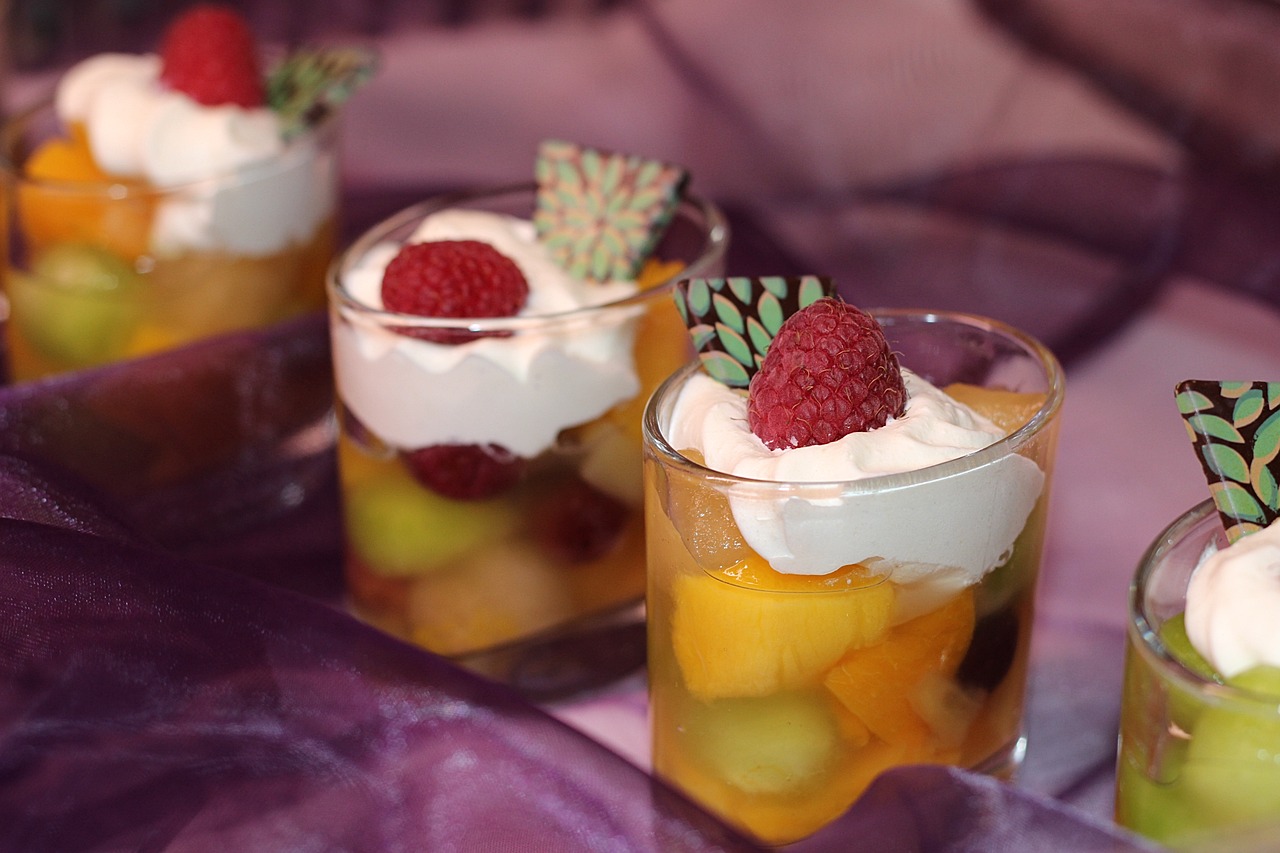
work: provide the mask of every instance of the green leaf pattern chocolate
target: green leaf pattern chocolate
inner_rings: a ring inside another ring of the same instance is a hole
[[[585,148],[572,143],[552,140],[541,144],[534,172],[538,187],[533,221],[539,241],[547,248],[553,260],[579,279],[602,281],[635,278],[674,215],[688,174],[678,167],[638,157]]]
[[[352,93],[371,78],[377,68],[377,55],[370,49],[355,47],[335,47],[331,48],[304,48],[290,53],[266,78],[267,105],[281,117],[284,138],[289,139],[318,124],[350,97]]]
[[[1280,516],[1280,461],[1280,382],[1246,382],[1187,380],[1178,384],[1176,390],[1177,405],[1203,468],[1214,501],[1230,541],[1261,529]]]
[[[808,276],[737,277],[681,280],[675,289],[674,298],[704,368],[708,374],[729,387],[746,388],[762,361],[773,338],[787,317],[821,298],[835,295],[835,287],[830,277]]]

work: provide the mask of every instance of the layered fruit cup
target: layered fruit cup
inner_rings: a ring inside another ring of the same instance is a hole
[[[1180,848],[1253,849],[1245,839],[1273,843],[1280,825],[1280,671],[1264,666],[1224,683],[1190,644],[1183,621],[1190,578],[1208,555],[1228,547],[1223,525],[1211,500],[1190,509],[1159,535],[1140,562],[1131,588],[1117,769],[1116,816],[1119,823],[1164,844]]]
[[[141,180],[111,177],[96,166],[84,134],[64,129],[50,102],[16,116],[5,126],[0,143],[0,236],[4,244],[3,284],[9,303],[8,341],[12,379],[26,380],[158,352],[222,333],[263,327],[324,306],[324,274],[335,250],[338,173],[336,118],[289,142],[278,156],[203,179],[160,188]]]
[[[906,473],[835,482],[786,482],[738,477],[704,467],[698,453],[670,442],[679,392],[700,372],[696,362],[681,368],[653,396],[644,418],[648,562],[649,679],[654,770],[715,812],[770,844],[785,843],[807,836],[844,812],[879,772],[901,764],[943,763],[1010,775],[1024,752],[1021,724],[1034,593],[1040,561],[1063,378],[1055,358],[1036,341],[997,322],[961,314],[873,311],[903,368],[910,369],[1009,432],[996,443],[951,461]],[[817,553],[844,566],[821,574],[795,574],[795,564]],[[766,555],[777,552],[793,563],[780,572]]]
[[[585,621],[639,605],[645,579],[640,421],[645,401],[658,384],[691,355],[688,337],[670,296],[677,276],[720,271],[728,237],[721,214],[707,201],[685,196],[628,298],[557,313],[482,319],[434,318],[374,309],[354,294],[362,268],[379,268],[435,214],[496,214],[527,222],[534,213],[536,187],[528,185],[432,199],[401,211],[356,240],[329,272],[331,322],[340,427],[338,445],[346,538],[346,577],[354,611],[389,632],[503,678],[492,652],[567,632]]]

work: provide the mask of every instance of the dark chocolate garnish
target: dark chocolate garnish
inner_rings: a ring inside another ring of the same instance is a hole
[[[289,139],[318,124],[330,115],[375,73],[378,63],[377,55],[372,49],[357,47],[334,47],[330,48],[303,48],[290,53],[266,78],[267,105],[280,116],[284,138]]]
[[[1176,401],[1208,483],[1212,497],[1230,542],[1266,527],[1280,515],[1280,461],[1280,382],[1252,381],[1185,380],[1176,386]]]
[[[587,148],[568,142],[553,140],[541,144],[534,170],[538,188],[533,222],[539,240],[557,263],[579,279],[598,281],[634,280],[674,215],[687,179],[686,170],[673,165],[629,155]]]
[[[711,376],[729,387],[746,388],[757,371],[775,335],[788,317],[821,298],[835,295],[835,284],[827,276],[794,276],[703,278],[688,279],[678,282],[674,292],[676,305],[687,327],[704,369]]]

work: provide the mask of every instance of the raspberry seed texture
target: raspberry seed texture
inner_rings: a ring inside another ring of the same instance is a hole
[[[426,317],[455,318],[487,318],[515,316],[525,304],[529,291],[527,281],[516,263],[489,244],[475,240],[444,240],[405,244],[385,268],[381,289],[383,305],[389,311]],[[442,343],[462,343],[477,336],[464,331],[405,329],[406,334]]]
[[[903,414],[907,396],[898,361],[890,350],[882,329],[873,317],[853,306],[830,297],[822,298],[789,317],[779,329],[749,387],[748,423],[751,431],[773,450],[830,443],[852,433],[874,429]]]

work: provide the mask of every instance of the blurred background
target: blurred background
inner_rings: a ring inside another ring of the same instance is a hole
[[[1069,362],[1115,330],[1172,275],[1189,274],[1275,302],[1280,292],[1274,184],[1280,128],[1271,108],[1280,85],[1280,8],[1255,0],[866,0],[849,4],[820,0],[348,0],[242,0],[236,2],[267,41],[334,41],[374,43],[383,58],[380,74],[348,107],[345,134],[348,233],[428,190],[527,179],[539,140],[558,137],[683,163],[692,171],[695,188],[724,204],[735,226],[733,273],[820,272],[834,275],[849,298],[860,304],[927,305],[988,313],[1042,335]],[[175,0],[9,0],[5,53],[12,71],[4,100],[12,109],[46,92],[58,70],[92,51],[150,49],[175,11],[189,4]]]

